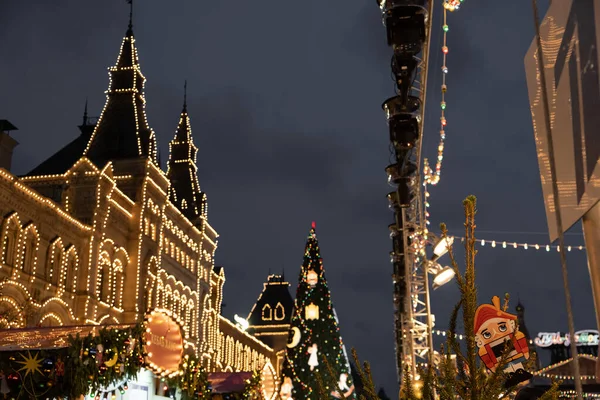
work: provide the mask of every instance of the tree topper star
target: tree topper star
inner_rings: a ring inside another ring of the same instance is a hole
[[[24,361],[16,361],[24,366],[18,370],[20,371],[25,371],[25,375],[26,377],[29,373],[33,373],[37,372],[41,374],[41,369],[40,371],[41,363],[42,359],[38,358],[40,353],[36,353],[33,358],[28,350],[27,358],[24,354],[20,354]]]

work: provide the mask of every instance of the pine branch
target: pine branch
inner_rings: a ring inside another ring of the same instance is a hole
[[[366,400],[379,400],[373,380],[371,372],[370,364],[365,361],[362,369],[356,350],[352,347],[351,352],[356,368],[356,370],[361,380],[363,387],[363,391],[368,397],[360,396]]]

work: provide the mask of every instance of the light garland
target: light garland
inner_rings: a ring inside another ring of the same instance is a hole
[[[500,247],[504,249],[509,248],[515,248],[513,249],[521,248],[525,250],[530,249],[540,250],[544,250],[548,252],[555,249],[556,251],[560,251],[560,246],[556,245],[542,244],[521,243],[508,241],[502,241],[482,239],[478,239],[476,242],[480,247],[484,247],[488,244],[493,248]],[[581,245],[577,246],[566,246],[567,251],[577,250],[582,251],[587,248],[584,246]],[[464,237],[454,236],[456,239],[460,239],[462,243],[465,240]]]
[[[559,391],[559,397],[568,398],[577,398],[577,392],[574,390],[569,390],[567,391]],[[585,398],[600,398],[600,394],[598,393],[582,393],[582,397]]]
[[[443,0],[443,26],[442,24],[443,43],[441,48],[442,56],[442,74],[441,95],[440,110],[441,108],[440,125],[440,141],[437,149],[438,153],[434,172],[429,164],[428,159],[424,159],[424,179],[427,184],[436,185],[439,183],[441,176],[441,171],[446,135],[446,130],[447,120],[445,114],[447,104],[445,95],[447,91],[446,77],[448,73],[447,60],[447,56],[449,52],[449,48],[447,42],[447,35],[449,28],[447,21],[447,11],[453,11],[458,10],[463,0]]]

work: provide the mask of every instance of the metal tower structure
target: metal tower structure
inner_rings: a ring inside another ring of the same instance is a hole
[[[393,49],[391,66],[396,88],[396,95],[386,100],[382,106],[387,119],[391,144],[394,148],[395,162],[386,168],[389,183],[396,189],[387,195],[390,209],[394,212],[395,220],[389,227],[393,245],[390,255],[393,266],[393,298],[395,313],[396,360],[399,383],[402,383],[403,369],[407,367],[411,376],[417,377],[416,367],[418,363],[432,361],[433,354],[432,335],[433,320],[429,303],[428,264],[425,258],[425,244],[428,240],[428,233],[425,225],[422,187],[423,177],[421,161],[421,150],[425,104],[433,0],[376,0],[382,12],[383,22],[386,28],[388,45]]]

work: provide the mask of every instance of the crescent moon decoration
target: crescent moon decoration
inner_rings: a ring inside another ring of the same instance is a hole
[[[113,357],[109,360],[105,362],[106,367],[112,367],[117,363],[118,359],[118,352],[116,348],[113,348]]]
[[[301,334],[299,328],[297,327],[292,327],[293,337],[290,343],[286,344],[288,348],[292,348],[296,347],[299,343],[301,338]]]

